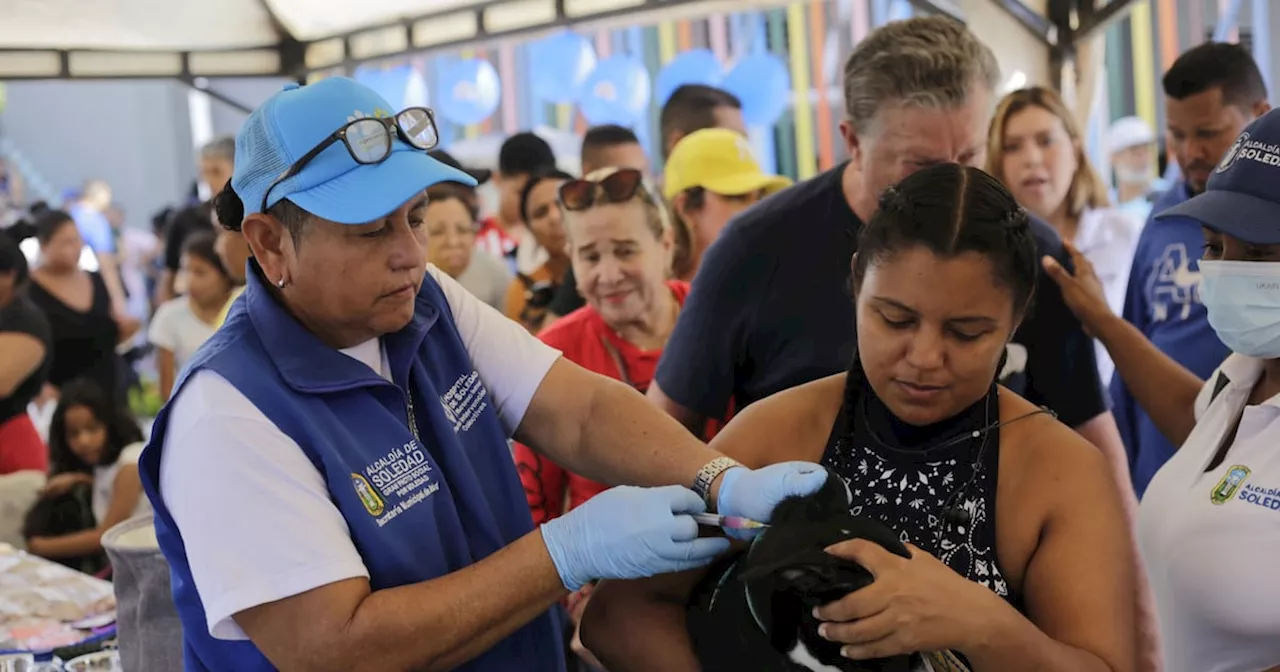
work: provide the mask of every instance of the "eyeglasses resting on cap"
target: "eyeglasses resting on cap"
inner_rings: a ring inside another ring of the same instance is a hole
[[[597,204],[626,202],[638,194],[655,205],[659,204],[651,189],[646,186],[643,173],[637,169],[625,168],[616,171],[598,180],[578,179],[565,182],[560,187],[558,193],[560,204],[567,211],[585,211]],[[604,198],[598,201],[597,192]]]
[[[353,120],[344,125],[301,157],[270,184],[264,193],[260,210],[266,212],[270,193],[280,183],[299,174],[307,165],[332,144],[341,141],[352,158],[360,165],[379,164],[391,155],[393,147],[392,129],[404,142],[417,149],[425,151],[433,149],[439,143],[439,135],[432,110],[424,107],[411,107],[403,110],[392,118],[376,117],[366,117]]]

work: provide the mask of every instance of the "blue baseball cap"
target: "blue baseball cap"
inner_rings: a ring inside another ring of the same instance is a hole
[[[308,85],[288,84],[251,114],[236,137],[236,161],[231,186],[243,202],[245,215],[261,212],[263,196],[277,178],[288,171],[294,163],[349,122],[364,117],[390,117],[399,112],[373,90],[348,78],[333,76]],[[335,142],[321,152],[297,174],[272,187],[267,202],[268,208],[286,198],[313,215],[342,224],[362,224],[385,216],[428,187],[444,180],[475,186],[472,176],[432,158],[427,152],[410,145],[395,135],[391,154],[382,163],[361,165],[352,157],[343,142]]]
[[[1208,228],[1253,244],[1280,244],[1280,171],[1280,109],[1273,109],[1248,125],[1224,156],[1211,176],[1203,193],[1156,215],[1156,220],[1178,216],[1187,217],[1198,221]]]

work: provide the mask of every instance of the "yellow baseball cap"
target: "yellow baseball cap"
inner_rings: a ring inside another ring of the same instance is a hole
[[[735,131],[721,128],[707,128],[688,134],[675,145],[665,165],[663,177],[664,196],[669,199],[690,188],[699,187],[718,194],[739,195],[762,190],[768,195],[793,184],[786,176],[766,175],[754,158],[747,139]]]

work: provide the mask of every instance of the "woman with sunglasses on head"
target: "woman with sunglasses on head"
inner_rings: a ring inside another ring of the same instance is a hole
[[[530,273],[518,273],[508,286],[504,313],[511,319],[518,321],[532,333],[537,333],[542,327],[550,304],[570,268],[562,210],[558,201],[558,188],[573,177],[555,168],[546,168],[531,175],[520,193],[519,204],[520,215],[539,246],[547,251],[549,260]]]
[[[663,348],[690,287],[685,281],[669,280],[673,249],[670,219],[663,203],[637,169],[604,168],[560,186],[559,198],[574,275],[587,305],[560,319],[539,334],[539,339],[562,352],[565,358],[589,370],[622,382],[643,393],[647,390]],[[579,506],[608,487],[571,471],[517,442],[515,457],[535,524],[545,522]],[[590,587],[572,596],[566,604],[576,625]]]
[[[427,156],[438,140],[432,112],[419,106],[395,112],[374,90],[339,76],[303,86],[289,84],[249,116],[238,137],[235,175],[214,202],[220,223],[240,230],[251,249],[246,288],[221,327],[188,362],[154,425],[138,471],[154,511],[157,537],[170,568],[188,670],[391,669],[558,672],[565,668],[561,629],[552,605],[594,579],[643,576],[699,566],[728,546],[724,540],[700,538],[693,515],[712,507],[727,515],[766,518],[781,499],[814,491],[826,480],[816,465],[790,464],[752,471],[711,450],[627,386],[579,367],[476,298],[425,259],[427,188],[444,181],[474,184],[472,178]],[[512,436],[573,471],[606,483],[651,486],[613,488],[566,515],[534,528],[507,443]]]
[[[718,592],[724,601],[744,589],[741,581],[701,570],[631,582],[603,582],[594,594],[581,624],[584,644],[613,672],[633,670],[859,670],[858,661],[948,651],[977,672],[1125,672],[1134,669],[1133,581],[1126,519],[1106,461],[1095,448],[1045,411],[997,384],[1007,343],[1029,308],[1037,273],[1036,247],[1027,215],[995,179],[975,168],[944,164],[918,170],[882,197],[878,211],[862,229],[851,275],[856,307],[856,350],[849,371],[784,391],[746,407],[710,444],[757,467],[792,460],[819,461],[846,484],[849,512],[890,529],[889,536],[907,543],[907,558],[863,538],[811,549],[852,561],[874,577],[869,585],[789,617],[812,620],[815,648],[823,641],[839,643],[834,659],[799,667],[804,657],[786,648],[770,659],[743,660],[745,648],[729,643],[699,659],[694,649],[706,650],[705,638],[687,630],[686,609],[707,596],[692,594],[696,586]],[[756,628],[754,636],[775,643]]]
[[[1070,248],[1074,274],[1055,263],[1044,262],[1049,275],[1062,287],[1064,299],[1085,326],[1110,352],[1121,380],[1177,451],[1154,475],[1139,506],[1138,537],[1162,632],[1163,655],[1167,672],[1229,672],[1280,671],[1280,585],[1276,559],[1280,556],[1280,290],[1280,199],[1275,188],[1280,181],[1280,110],[1272,110],[1247,126],[1209,178],[1205,192],[1156,215],[1155,219],[1184,216],[1201,223],[1205,239],[1199,291],[1211,328],[1232,352],[1206,382],[1160,351],[1139,330],[1112,311],[1096,272],[1083,252]]]

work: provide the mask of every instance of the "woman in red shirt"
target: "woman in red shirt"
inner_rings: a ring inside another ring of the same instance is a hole
[[[638,170],[603,168],[582,179],[565,182],[558,190],[570,257],[578,289],[587,304],[557,321],[539,334],[539,338],[561,351],[565,358],[592,371],[620,380],[644,393],[648,387],[690,285],[669,278],[673,246],[670,219],[664,204]],[[540,524],[578,506],[607,487],[567,471],[522,444],[515,444],[515,457],[535,523]]]
[[[673,248],[669,214],[656,192],[635,169],[604,168],[582,179],[565,182],[558,190],[572,271],[586,305],[553,323],[538,335],[543,341],[560,350],[565,358],[590,370],[620,380],[642,393],[646,392],[690,286],[685,282],[669,280]],[[519,442],[515,446],[515,459],[535,524],[545,523],[584,502],[608,487],[568,471]],[[566,606],[576,622],[590,587],[570,597]]]

